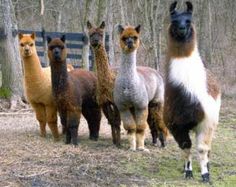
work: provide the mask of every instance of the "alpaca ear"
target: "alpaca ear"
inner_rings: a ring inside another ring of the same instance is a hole
[[[100,26],[99,28],[102,29],[106,28],[105,27],[105,22],[103,21]]]
[[[20,41],[23,37],[23,34],[21,33],[20,34],[19,32],[18,37]]]
[[[51,42],[52,38],[49,36],[47,36],[47,40],[48,44]]]
[[[36,39],[36,35],[34,31],[31,35],[31,37],[34,41]]]
[[[123,26],[122,25],[118,25],[118,31],[120,35],[124,30]]]
[[[60,39],[62,39],[60,40],[64,42],[62,43],[65,43],[66,37],[66,36],[67,35],[63,34]]]
[[[177,1],[173,2],[170,6],[170,9],[169,10],[171,15],[175,14],[176,12],[175,8],[176,10]]]
[[[193,9],[193,6],[191,2],[189,1],[186,2],[187,8],[187,12],[192,13]]]
[[[90,29],[88,30],[92,29],[92,25],[88,20],[87,23],[87,29]]]
[[[139,33],[140,33],[141,25],[140,24],[136,27],[135,28],[136,32]]]

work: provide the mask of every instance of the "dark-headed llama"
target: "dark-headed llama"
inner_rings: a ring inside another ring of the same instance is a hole
[[[66,142],[67,144],[71,143],[77,146],[78,140],[78,129],[80,121],[81,113],[87,121],[89,129],[90,135],[90,139],[97,140],[99,135],[100,122],[101,118],[101,111],[96,99],[96,94],[97,80],[95,75],[91,72],[83,70],[77,69],[71,70],[69,73],[67,70],[66,57],[67,55],[65,41],[65,34],[60,38],[55,38],[53,39],[50,37],[47,38],[48,44],[48,55],[50,62],[51,70],[52,90],[58,109],[63,127],[64,131],[66,135]]]
[[[209,158],[213,134],[218,124],[221,101],[221,91],[218,83],[212,74],[206,69],[200,56],[197,44],[196,31],[192,23],[192,13],[193,7],[191,2],[186,2],[187,7],[186,11],[180,12],[176,11],[177,2],[173,2],[170,7],[170,15],[171,23],[168,29],[168,47],[167,56],[166,77],[165,92],[164,119],[166,124],[179,146],[183,151],[185,162],[184,166],[185,178],[193,178],[192,168],[191,148],[192,144],[189,133],[192,129],[196,135],[196,146],[199,158],[202,179],[204,183],[210,181]]]
[[[36,114],[36,117],[40,125],[40,134],[42,137],[46,137],[46,123],[49,127],[55,140],[59,140],[59,136],[57,124],[57,111],[56,104],[54,100],[52,95],[51,78],[51,74],[50,67],[42,68],[40,62],[37,52],[35,44],[36,37],[35,33],[29,34],[25,34],[19,33],[20,53],[23,61],[24,75],[24,90],[28,101],[32,107]]]
[[[127,131],[131,150],[141,150],[148,151],[144,146],[145,135],[145,131],[148,124],[148,119],[148,115],[153,115],[149,120],[153,119],[158,121],[156,123],[151,123],[148,125],[156,125],[161,129],[162,134],[166,136],[167,131],[162,120],[162,109],[164,101],[164,85],[163,80],[159,73],[155,70],[151,68],[147,67],[137,67],[136,56],[137,52],[140,42],[140,25],[136,27],[129,26],[124,28],[119,24],[120,46],[122,51],[122,55],[121,64],[115,81],[114,92],[114,99],[115,103],[119,110],[120,114],[124,127]],[[156,110],[149,112],[149,106],[154,108]],[[164,140],[162,140],[163,145],[164,144]]]

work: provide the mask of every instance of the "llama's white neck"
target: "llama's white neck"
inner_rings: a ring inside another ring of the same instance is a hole
[[[136,69],[137,65],[136,64],[136,60],[137,50],[134,51],[130,53],[122,53],[122,60],[120,68],[120,74],[125,75],[127,75],[127,77],[131,77],[135,75],[137,75],[137,71]]]
[[[189,57],[179,58],[171,58],[170,60],[169,75],[169,80],[173,83],[177,85],[182,85],[185,87],[186,91],[196,96],[198,95],[202,95],[202,92],[207,93],[207,86],[206,73],[204,65],[202,61],[198,50],[196,46],[192,53]]]

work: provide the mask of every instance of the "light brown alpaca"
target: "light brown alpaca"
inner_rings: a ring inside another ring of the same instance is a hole
[[[50,68],[42,68],[40,62],[36,49],[35,44],[35,40],[36,36],[35,33],[29,34],[21,34],[20,32],[19,37],[20,47],[20,51],[21,57],[23,61],[24,73],[24,89],[27,99],[33,108],[36,114],[36,117],[40,125],[40,135],[45,138],[46,134],[46,124],[47,122],[50,129],[55,140],[59,140],[59,136],[57,124],[57,111],[55,103],[52,95],[51,80],[51,73]]]

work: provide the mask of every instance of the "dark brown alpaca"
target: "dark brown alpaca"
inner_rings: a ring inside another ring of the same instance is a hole
[[[50,37],[47,38],[48,42],[48,56],[50,61],[52,81],[52,85],[53,95],[55,99],[59,112],[61,120],[63,126],[63,130],[66,134],[66,142],[67,144],[72,142],[75,145],[77,145],[78,130],[81,114],[82,113],[88,123],[90,134],[90,139],[97,140],[99,135],[99,131],[101,116],[101,111],[99,106],[96,100],[96,86],[97,80],[95,75],[91,72],[77,69],[67,72],[66,57],[67,55],[65,43],[65,34],[60,38],[51,39]]]
[[[104,37],[105,21],[100,26],[96,28],[92,26],[92,25],[88,20],[87,27],[89,31],[90,44],[92,47],[95,56],[95,60],[97,69],[98,83],[98,100],[102,107],[105,115],[111,125],[112,131],[113,143],[119,146],[120,144],[120,125],[121,123],[120,114],[115,104],[114,103],[113,94],[115,78],[117,74],[117,68],[111,68],[109,64],[106,51],[103,42]],[[153,140],[153,144],[156,145],[158,136],[160,140],[163,147],[164,145],[164,140],[167,135],[167,130],[163,122],[162,117],[162,105],[157,105],[149,102],[148,113],[148,122],[152,135]],[[141,71],[140,67],[138,71]]]

